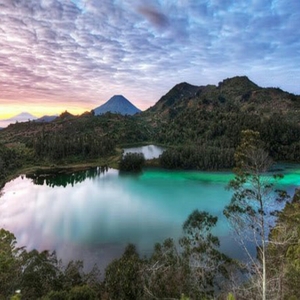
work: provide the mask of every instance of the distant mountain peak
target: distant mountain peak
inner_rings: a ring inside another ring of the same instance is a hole
[[[33,120],[38,118],[36,117],[31,114],[27,112],[21,112],[21,113],[8,119],[7,118],[7,122],[9,120],[23,120],[28,121],[28,119]]]
[[[114,96],[110,98],[107,102],[93,110],[95,114],[95,115],[99,115],[103,114],[107,112],[116,113],[124,115],[134,115],[134,114],[142,111],[137,108],[131,102],[122,95],[114,95]]]
[[[51,122],[57,118],[59,116],[57,115],[45,115],[35,120],[37,122],[41,122],[46,123]]]
[[[197,92],[201,89],[201,87],[189,84],[190,83],[185,82],[181,82],[181,83],[175,85],[168,93],[161,97],[159,101],[152,107],[148,110],[153,111],[160,110],[160,109],[174,106],[175,104],[184,99],[190,98],[195,96]]]
[[[243,89],[248,91],[251,90],[257,89],[260,87],[253,82],[246,76],[236,76],[234,77],[225,79],[221,82],[218,84],[218,88],[230,88],[234,87],[236,89]]]
[[[27,112],[21,112],[21,113],[17,115],[7,119],[1,120],[0,121],[0,127],[6,127],[10,124],[12,124],[18,122],[26,122],[30,120],[35,120],[38,118]]]

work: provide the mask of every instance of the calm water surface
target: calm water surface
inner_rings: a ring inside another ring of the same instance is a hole
[[[165,149],[166,148],[154,145],[145,145],[147,146],[134,147],[122,149],[124,150],[124,155],[127,153],[143,153],[145,158],[146,159],[150,159],[157,158],[162,154]]]
[[[0,199],[0,226],[14,232],[20,245],[25,246],[30,250],[34,248],[41,250],[47,249],[56,250],[58,257],[66,261],[73,259],[84,259],[86,266],[92,266],[96,261],[102,270],[112,259],[121,255],[126,244],[130,242],[136,244],[141,254],[150,254],[155,242],[160,242],[169,237],[178,238],[182,233],[181,228],[188,215],[195,209],[204,210],[220,218],[215,233],[221,238],[223,251],[234,256],[238,256],[237,249],[230,237],[228,225],[222,214],[225,205],[229,204],[231,193],[224,188],[233,176],[230,172],[201,172],[185,171],[145,170],[141,175],[120,175],[117,170],[112,169],[102,172],[97,168],[89,171],[68,175],[58,175],[54,177],[42,177],[31,179],[22,176],[6,184],[3,191],[3,195]],[[285,176],[281,183],[281,187],[293,192],[296,186],[300,186],[300,166],[293,166],[285,170]]]

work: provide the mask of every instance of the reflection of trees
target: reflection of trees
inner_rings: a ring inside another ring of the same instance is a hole
[[[37,185],[42,185],[46,184],[47,186],[54,187],[61,186],[65,187],[70,184],[73,186],[78,183],[82,182],[87,179],[91,179],[99,176],[104,173],[108,171],[108,167],[106,166],[101,166],[99,167],[94,167],[84,171],[80,171],[72,173],[67,172],[63,173],[42,174],[36,175],[37,174],[32,174],[26,175],[26,177],[32,179],[33,183]]]

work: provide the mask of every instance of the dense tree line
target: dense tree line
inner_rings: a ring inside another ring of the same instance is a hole
[[[167,107],[162,114],[159,109],[154,112],[149,111],[137,116],[124,116],[108,113],[101,116],[93,116],[88,114],[77,117],[59,118],[54,122],[49,124],[37,124],[33,122],[12,126],[6,130],[2,130],[0,134],[7,143],[22,141],[29,149],[33,149],[37,159],[47,157],[53,160],[57,160],[75,156],[79,159],[91,158],[104,155],[108,153],[112,154],[115,146],[125,144],[146,142],[151,143],[155,142],[180,149],[168,151],[169,160],[164,166],[180,168],[202,168],[206,169],[227,168],[232,166],[233,160],[229,161],[240,140],[240,131],[248,129],[258,131],[265,143],[266,149],[275,161],[287,161],[300,162],[300,128],[299,119],[296,112],[290,111],[284,114],[269,108],[260,107],[262,104],[248,103],[245,99],[242,102],[215,96],[211,98],[207,96],[197,99],[190,99],[188,103],[183,102],[171,107]],[[201,153],[195,155],[195,149]],[[206,160],[198,157],[207,156]],[[170,160],[179,161],[174,163]],[[171,153],[174,157],[171,160]]]
[[[130,153],[126,153],[121,159],[119,166],[120,171],[131,172],[138,172],[142,171],[142,167],[144,166],[145,162],[145,158],[143,153],[134,153],[128,152]]]
[[[57,258],[55,253],[51,253],[47,251],[40,252],[33,250],[28,252],[25,248],[20,248],[16,246],[16,239],[14,235],[8,231],[1,229],[0,234],[0,299],[8,299],[16,293],[16,299],[98,299],[97,293],[99,285],[99,272],[96,267],[88,273],[83,272],[83,263],[79,261],[72,261],[65,266]],[[20,298],[17,297],[20,293]]]
[[[211,169],[232,167],[234,162],[232,154],[240,142],[242,130],[250,129],[259,132],[267,150],[275,161],[287,161],[300,162],[300,124],[276,113],[266,117],[256,114],[250,114],[244,111],[239,110],[235,112],[231,110],[227,111],[219,108],[209,111],[200,107],[199,109],[186,109],[178,114],[175,118],[162,122],[156,130],[155,140],[159,143],[164,143],[179,148],[171,149],[166,153],[162,162],[166,167],[181,168],[198,168]]]
[[[5,181],[8,175],[12,174],[15,171],[22,166],[23,162],[23,158],[21,153],[15,148],[9,148],[5,146],[0,143],[0,188],[1,188]]]
[[[91,133],[87,133],[72,135],[62,132],[46,132],[42,131],[36,135],[33,141],[33,148],[36,156],[42,158],[46,157],[55,160],[63,159],[68,157],[77,156],[83,158],[93,158],[97,157],[106,156],[113,154],[115,150],[115,142],[113,139],[106,136],[97,135],[95,132]]]
[[[220,148],[202,145],[200,146],[188,146],[174,147],[166,149],[160,157],[160,163],[162,167],[172,169],[186,169],[209,170],[216,170],[224,168],[228,169],[234,167],[234,150],[231,148]]]

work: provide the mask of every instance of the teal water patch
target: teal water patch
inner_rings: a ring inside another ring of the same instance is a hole
[[[141,179],[147,180],[156,179],[163,180],[186,181],[197,181],[203,183],[218,183],[229,184],[227,183],[235,177],[231,172],[212,172],[190,171],[171,171],[155,169],[148,169],[141,175]]]

